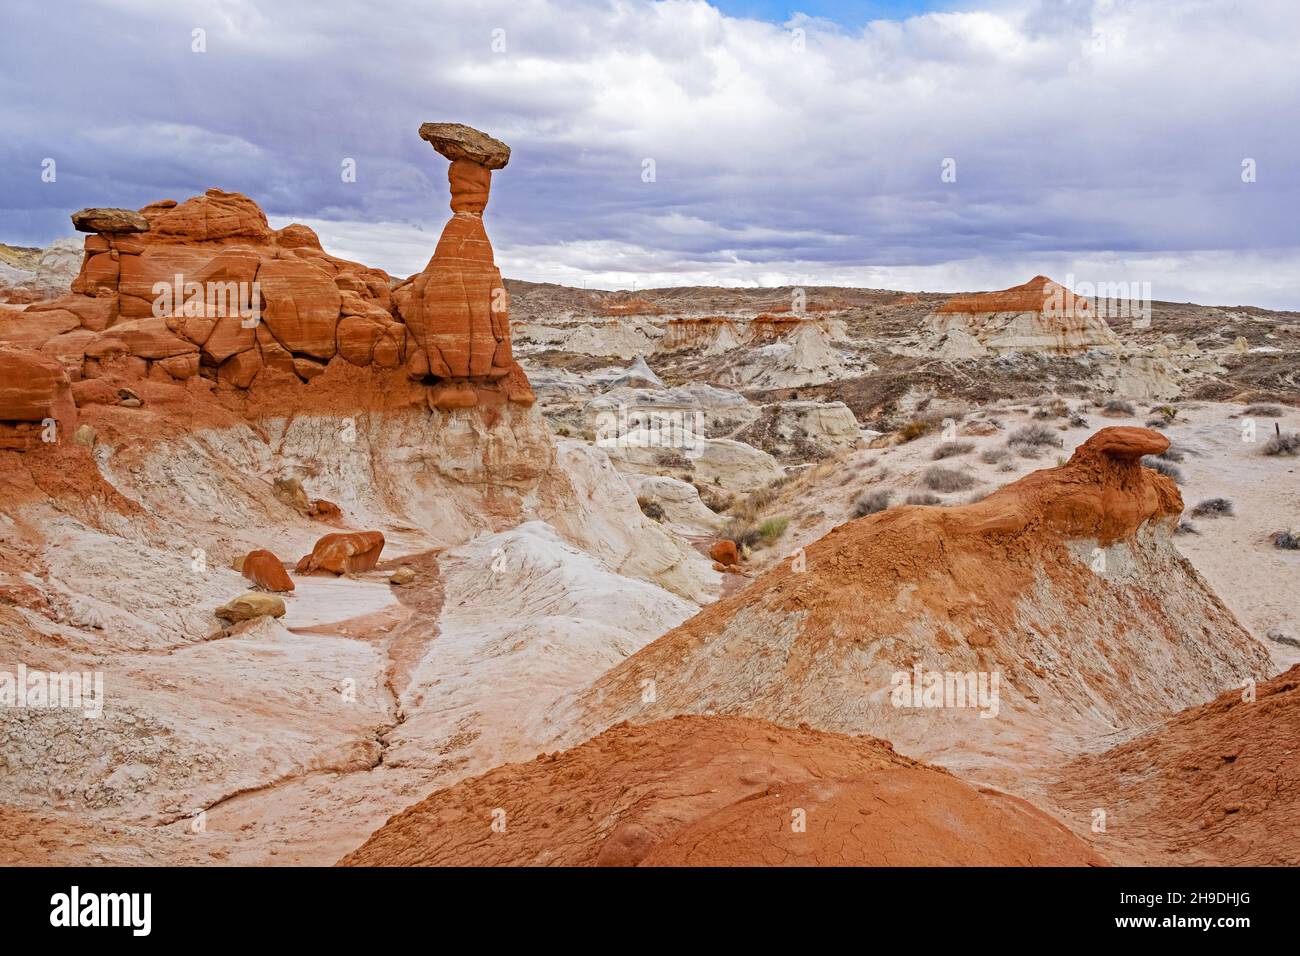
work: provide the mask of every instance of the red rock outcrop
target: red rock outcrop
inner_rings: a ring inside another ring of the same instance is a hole
[[[296,223],[275,231],[258,205],[242,194],[213,189],[180,203],[166,199],[135,210],[85,208],[72,216],[77,229],[88,232],[83,263],[68,295],[46,302],[0,310],[0,345],[41,351],[62,366],[70,382],[101,378],[109,381],[73,396],[111,405],[114,386],[141,379],[170,383],[202,377],[235,392],[315,380],[335,360],[364,368],[401,370],[425,386],[428,407],[442,411],[513,402],[529,406],[535,399],[525,374],[512,357],[507,298],[482,221],[492,171],[507,164],[509,148],[484,134],[456,124],[425,124],[420,133],[452,160],[449,174],[453,214],[426,269],[393,290],[388,274],[326,254],[311,229]]]
[[[77,414],[68,377],[59,362],[48,356],[24,350],[0,348],[0,450],[27,450],[52,437],[56,441],[70,441],[77,424]],[[54,429],[46,430],[45,421],[54,421]]]
[[[253,550],[244,558],[241,569],[243,576],[251,580],[253,584],[268,591],[279,592],[293,591],[296,587],[281,562],[272,552],[265,550]]]
[[[1140,464],[1140,458],[1169,447],[1165,435],[1142,428],[1105,428],[1083,443],[1064,466],[1037,471],[975,503],[952,507],[902,506],[842,524],[804,550],[800,562],[783,561],[737,594],[723,598],[614,668],[555,714],[561,742],[578,739],[625,719],[650,720],[708,709],[843,732],[881,735],[917,755],[996,762],[1018,748],[1049,747],[1054,736],[1142,725],[1203,699],[1206,688],[1225,687],[1265,673],[1268,656],[1169,542],[1182,503],[1175,483]],[[896,680],[921,681],[926,673],[997,674],[999,689],[983,715],[975,705],[931,708],[893,699]],[[655,701],[644,702],[641,687],[647,678],[658,683]]]
[[[678,718],[639,726],[620,724],[573,749],[498,768],[439,791],[387,821],[365,844],[339,862],[346,866],[491,865],[629,866],[642,865],[1102,865],[1105,861],[1053,819],[1019,799],[987,788],[977,788],[943,771],[900,756],[885,741],[785,727],[759,720],[723,716]],[[493,808],[504,809],[505,835],[489,833]]]
[[[355,573],[370,570],[376,566],[385,543],[383,533],[375,531],[362,532],[345,532],[326,535],[318,540],[311,553],[300,560],[295,569],[297,573],[310,573],[316,571],[328,571],[336,574]]]
[[[533,397],[512,356],[507,295],[481,218],[489,198],[492,170],[506,166],[510,149],[492,138],[458,124],[424,124],[420,135],[451,161],[448,173],[453,213],[425,270],[394,290],[394,300],[415,345],[407,365],[412,378],[434,377],[436,392],[430,398],[431,407],[449,409],[474,406],[485,390],[503,391],[509,400],[529,404]]]

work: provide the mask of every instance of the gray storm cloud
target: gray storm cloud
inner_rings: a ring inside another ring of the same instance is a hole
[[[414,133],[422,120],[458,120],[488,130],[515,148],[511,164],[495,181],[490,220],[499,260],[508,276],[595,284],[847,282],[910,288],[1005,286],[1050,269],[1092,278],[1152,278],[1157,297],[1300,308],[1284,272],[1297,266],[1300,6],[1286,2],[1004,2],[973,11],[876,22],[852,32],[799,16],[784,25],[729,18],[704,3],[389,3],[364,16],[356,5],[313,2],[120,2],[5,5],[0,110],[7,134],[0,146],[0,241],[40,244],[68,232],[67,212],[85,205],[141,205],[162,197],[183,198],[214,185],[247,192],[276,220],[316,225],[332,249],[403,274],[422,267],[444,215],[443,163]],[[358,181],[343,182],[340,164],[354,158]],[[40,178],[46,157],[58,163],[55,183]],[[1255,161],[1256,182],[1241,181],[1246,159]],[[955,161],[956,182],[940,178],[946,159]]]

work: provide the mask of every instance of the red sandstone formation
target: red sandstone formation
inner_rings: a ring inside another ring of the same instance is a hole
[[[1077,831],[1118,862],[1137,864],[1238,866],[1300,866],[1300,745],[1300,669],[1299,665],[1250,689],[1235,686],[1207,704],[1184,711],[1163,724],[1104,753],[1081,757],[1063,769],[1052,795],[1071,812]],[[1107,809],[1105,833],[1095,834],[1089,824],[1095,807]]]
[[[435,793],[389,820],[363,846],[340,861],[344,865],[600,865],[1103,865],[1104,860],[1054,820],[1018,798],[962,782],[943,771],[900,756],[885,741],[778,726],[764,721],[731,717],[686,717],[639,726],[620,724],[574,749],[499,768]],[[504,832],[492,832],[493,808],[502,808]]]
[[[328,571],[338,575],[371,570],[376,566],[385,543],[384,535],[378,531],[333,533],[326,535],[317,541],[311,553],[300,560],[294,570],[298,573],[310,573],[316,571]]]
[[[295,590],[295,585],[285,570],[283,564],[272,552],[265,550],[254,550],[244,558],[241,569],[243,576],[251,580],[256,587],[275,592],[286,592]]]
[[[0,449],[25,451],[48,439],[69,441],[76,428],[77,418],[71,387],[63,367],[54,358],[23,350],[0,348]],[[45,421],[54,421],[54,428],[47,429]]]
[[[415,344],[406,360],[410,376],[419,380],[430,376],[436,381],[428,399],[431,407],[445,410],[477,406],[484,391],[503,392],[508,400],[530,405],[534,398],[511,353],[508,298],[481,218],[489,197],[492,169],[504,168],[509,158],[508,146],[460,124],[427,124],[422,126],[419,134],[452,162],[448,171],[453,213],[425,270],[394,290],[394,300]]]
[[[73,214],[74,226],[88,232],[82,268],[67,295],[20,310],[0,309],[0,345],[40,351],[60,367],[74,386],[73,401],[113,404],[113,389],[141,379],[184,383],[200,376],[236,393],[312,381],[334,361],[375,370],[406,368],[410,378],[431,385],[425,397],[432,408],[444,410],[507,402],[531,404],[534,397],[526,377],[512,357],[506,296],[482,222],[492,170],[505,166],[510,149],[483,134],[454,124],[425,124],[420,133],[453,161],[449,171],[453,213],[427,269],[392,291],[388,274],[326,254],[312,230],[296,223],[273,231],[261,209],[245,195],[214,189],[181,203],[164,199],[138,211],[92,207]],[[0,430],[8,447],[30,445],[29,427],[19,439],[11,422],[30,420],[14,416]],[[54,385],[45,371],[26,392],[50,392]],[[110,385],[75,388],[81,382],[101,379]]]
[[[646,721],[708,710],[886,737],[909,752],[930,755],[958,748],[996,754],[1023,749],[1025,738],[1050,747],[1051,736],[1146,723],[1204,699],[1205,688],[1225,687],[1265,672],[1268,656],[1168,542],[1182,503],[1175,483],[1140,464],[1140,458],[1169,447],[1166,436],[1142,428],[1105,428],[1081,445],[1066,465],[1033,473],[973,504],[953,507],[901,506],[841,525],[807,548],[800,563],[782,562],[739,593],[723,598],[608,672],[554,715],[561,741],[577,740],[623,719]],[[893,702],[891,683],[916,667],[925,671],[999,674],[1001,699],[996,719],[982,718],[975,707],[927,709]],[[647,704],[640,689],[647,678],[657,682],[657,697]]]

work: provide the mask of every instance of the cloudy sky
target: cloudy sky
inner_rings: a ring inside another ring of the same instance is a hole
[[[982,0],[971,2],[786,0],[499,0],[365,3],[327,0],[5,0],[0,19],[0,241],[38,246],[69,232],[68,212],[87,205],[132,206],[218,186],[252,195],[278,226],[296,220],[316,227],[329,251],[405,275],[424,267],[448,212],[444,161],[415,132],[423,120],[460,121],[488,131],[514,148],[509,167],[495,175],[487,225],[506,276],[606,288],[694,284],[832,284],[929,291],[1002,288],[1041,273],[1088,282],[1150,281],[1155,299],[1300,308],[1300,3],[1292,0]],[[356,182],[340,175],[346,159],[356,160]],[[55,160],[53,183],[41,177],[47,159]]]

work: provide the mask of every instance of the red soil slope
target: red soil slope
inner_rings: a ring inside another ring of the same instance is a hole
[[[884,741],[780,727],[750,718],[684,717],[642,726],[620,725],[571,750],[500,768],[435,793],[390,820],[359,849],[342,860],[342,865],[951,865],[1103,865],[1104,861],[1055,821],[1016,798],[969,785],[946,773],[900,756]]]
[[[1090,820],[1094,808],[1106,811],[1106,832],[1093,834],[1090,827],[1077,829],[1099,850],[1118,862],[1156,864],[1261,865],[1300,866],[1300,669],[1300,664],[1255,688],[1255,701],[1243,700],[1243,690],[1229,691],[1207,704],[1180,713],[1161,726],[1104,753],[1081,758],[1065,768],[1052,794],[1076,821]]]

